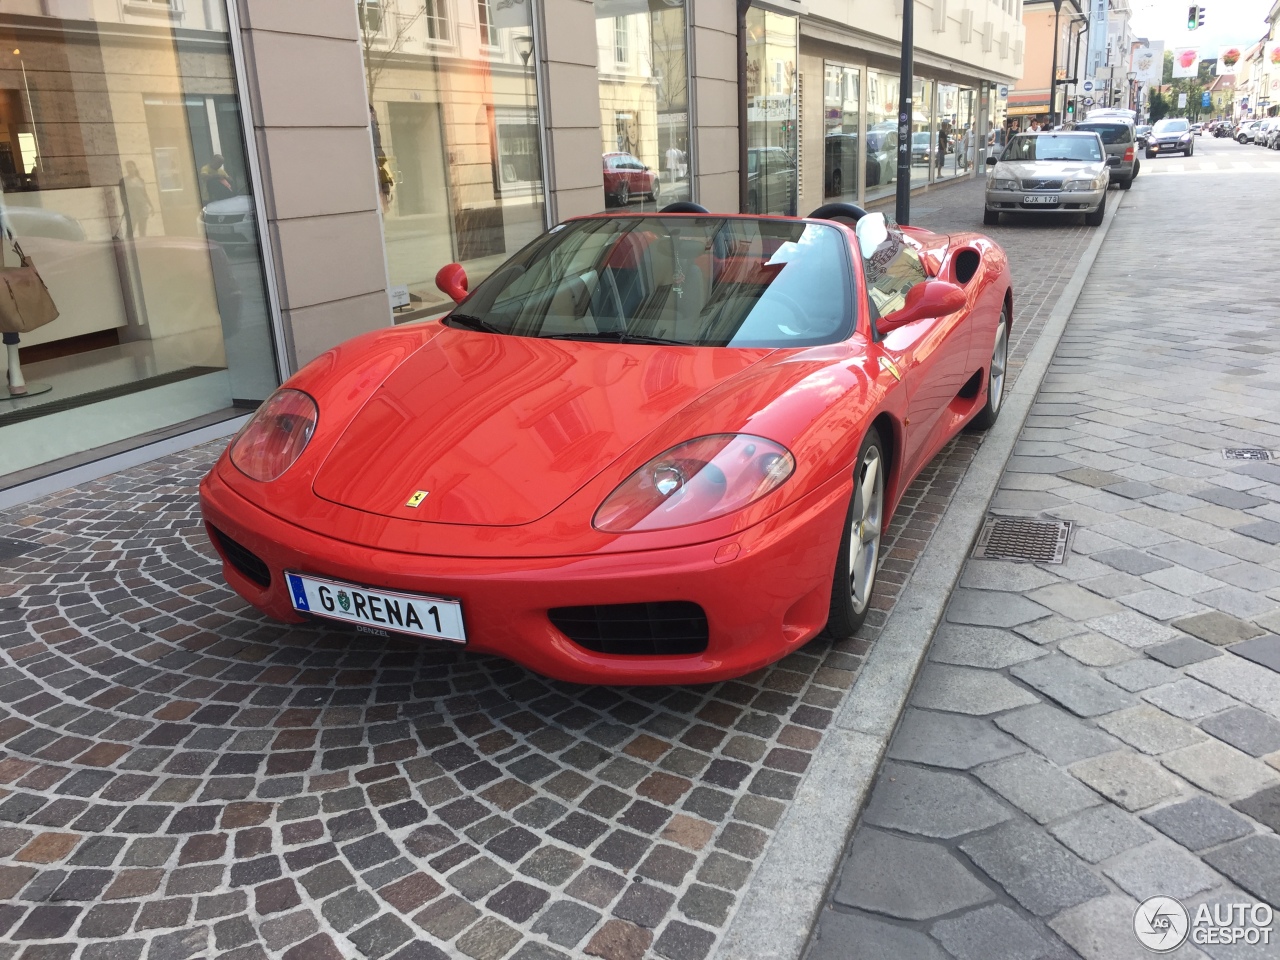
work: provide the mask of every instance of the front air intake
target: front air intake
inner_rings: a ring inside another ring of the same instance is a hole
[[[572,641],[593,652],[617,655],[639,656],[688,655],[704,652],[708,644],[709,629],[705,614],[699,604],[683,601],[657,602],[553,608],[547,613],[551,622]]]
[[[215,527],[211,524],[207,524],[209,532],[231,566],[248,579],[264,589],[270,586],[271,580],[270,569],[262,559]]]

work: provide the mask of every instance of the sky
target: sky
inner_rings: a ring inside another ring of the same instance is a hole
[[[1164,40],[1166,49],[1189,46],[1198,46],[1216,55],[1219,47],[1233,45],[1244,47],[1263,37],[1267,29],[1265,18],[1274,0],[1204,0],[1199,5],[1205,9],[1205,26],[1189,32],[1186,25],[1191,0],[1129,0],[1133,14],[1131,22],[1134,35],[1152,40]]]

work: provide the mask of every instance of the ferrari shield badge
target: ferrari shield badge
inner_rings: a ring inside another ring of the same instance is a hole
[[[417,508],[429,494],[429,491],[423,490],[416,490],[406,502],[406,507],[413,508]]]
[[[888,358],[883,356],[879,358],[879,364],[881,368],[891,374],[896,380],[901,381],[902,376],[898,368],[894,362]]]

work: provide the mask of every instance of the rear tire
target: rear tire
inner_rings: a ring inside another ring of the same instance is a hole
[[[882,443],[877,431],[872,427],[864,438],[858,453],[854,475],[854,489],[846,519],[834,570],[829,617],[822,635],[831,640],[845,640],[856,634],[866,620],[875,583],[880,557],[880,539],[884,520],[885,462]]]
[[[1147,151],[1144,156],[1148,159],[1154,159],[1157,155],[1155,152]]]
[[[615,201],[618,206],[626,207],[629,204],[630,194],[629,186],[624,179],[619,184],[616,190],[615,197]]]
[[[983,221],[984,225],[998,225],[1000,222],[1000,215],[999,211],[993,211],[988,209],[984,209]]]
[[[986,401],[983,408],[969,423],[970,428],[977,430],[985,430],[994,425],[1003,407],[1008,356],[1008,317],[1006,308],[1002,309],[991,361],[986,371]]]

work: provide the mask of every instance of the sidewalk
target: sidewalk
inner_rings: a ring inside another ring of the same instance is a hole
[[[991,506],[992,514],[1074,522],[1069,552],[1063,565],[970,559],[948,608],[806,954],[809,960],[877,958],[985,960],[1075,957],[1104,960],[1144,956],[1133,927],[1137,903],[1158,894],[1177,898],[1192,912],[1200,905],[1280,900],[1280,661],[1280,464],[1225,459],[1224,447],[1280,451],[1280,295],[1268,274],[1224,278],[1196,268],[1197,255],[1244,228],[1259,262],[1280,263],[1280,226],[1259,213],[1280,206],[1280,164],[1251,151],[1246,160],[1274,164],[1242,181],[1231,168],[1234,145],[1197,146],[1196,166],[1148,177],[1149,161],[1108,235]],[[1169,956],[1253,960],[1280,955],[1274,926],[1271,946],[1184,946]]]

